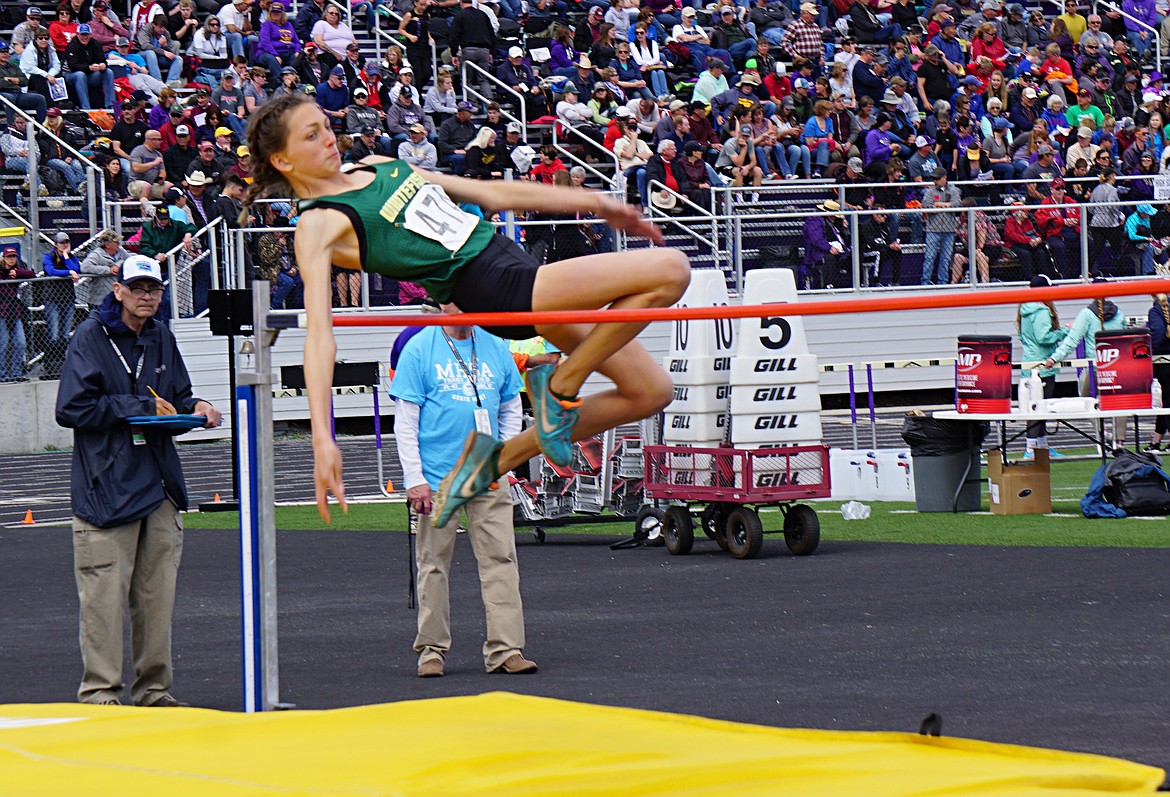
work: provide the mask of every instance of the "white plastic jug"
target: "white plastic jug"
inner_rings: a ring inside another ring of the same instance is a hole
[[[1044,384],[1034,369],[1029,376],[1021,379],[1019,384],[1018,395],[1019,412],[1024,413],[1045,412]]]

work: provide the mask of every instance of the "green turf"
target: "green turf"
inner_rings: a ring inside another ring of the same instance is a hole
[[[871,502],[871,518],[859,521],[846,521],[841,518],[839,501],[814,501],[825,540],[988,545],[1170,547],[1170,522],[1166,519],[1087,520],[1080,515],[1079,501],[1099,461],[1071,462],[1057,459],[1052,466],[1053,516],[996,516],[982,514],[916,513],[911,503]],[[403,504],[354,504],[347,515],[335,510],[333,526],[324,525],[313,506],[277,507],[277,527],[281,529],[314,530],[403,531],[406,527],[406,512]],[[627,537],[633,532],[632,520],[548,528],[547,533],[595,534],[614,538]],[[236,514],[190,512],[185,517],[186,528],[234,529]],[[766,507],[760,512],[765,530],[774,531],[781,527],[780,512]],[[988,505],[984,488],[984,508]]]

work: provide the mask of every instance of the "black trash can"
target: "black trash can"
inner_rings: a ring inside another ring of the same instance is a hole
[[[908,415],[904,421],[902,437],[910,448],[913,463],[916,510],[920,512],[968,512],[982,510],[982,480],[980,460],[981,445],[991,427],[984,421],[944,420],[924,416]]]

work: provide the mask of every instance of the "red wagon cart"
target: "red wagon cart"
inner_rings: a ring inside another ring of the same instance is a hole
[[[820,541],[819,519],[812,508],[796,501],[830,496],[829,449],[825,446],[796,446],[777,448],[744,449],[651,445],[645,447],[645,491],[652,498],[683,503],[667,508],[662,523],[662,534],[668,551],[676,556],[689,553],[694,543],[694,525],[689,504],[704,504],[698,519],[703,532],[723,549],[744,560],[759,554],[765,532],[756,506],[779,506],[784,519],[782,529],[788,549],[795,555],[811,555]]]

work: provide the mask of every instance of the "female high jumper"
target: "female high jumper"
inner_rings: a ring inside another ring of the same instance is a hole
[[[253,177],[241,219],[257,197],[292,193],[300,213],[294,245],[303,280],[307,328],[304,364],[312,427],[316,498],[320,515],[329,522],[328,494],[332,493],[346,511],[341,454],[331,432],[331,390],[336,347],[332,325],[331,265],[420,283],[437,302],[454,304],[464,312],[666,308],[680,299],[690,280],[687,258],[675,249],[659,248],[593,255],[540,266],[517,244],[496,233],[492,225],[458,207],[459,201],[479,205],[487,215],[504,210],[595,214],[616,229],[662,244],[662,233],[634,209],[596,192],[551,187],[529,182],[476,181],[412,168],[403,161],[372,156],[345,172],[330,123],[310,96],[296,94],[270,99],[251,115],[247,136],[253,159]],[[443,479],[431,508],[437,526],[445,525],[464,503],[492,486],[500,476],[541,451],[552,464],[567,466],[572,458],[572,442],[658,412],[673,399],[672,380],[635,339],[646,323],[489,327],[494,334],[522,339],[541,334],[569,356],[559,364],[528,369],[526,376],[535,419],[534,427],[502,443],[481,430],[470,434],[455,468]],[[611,379],[614,388],[578,399],[583,382],[595,371]]]

